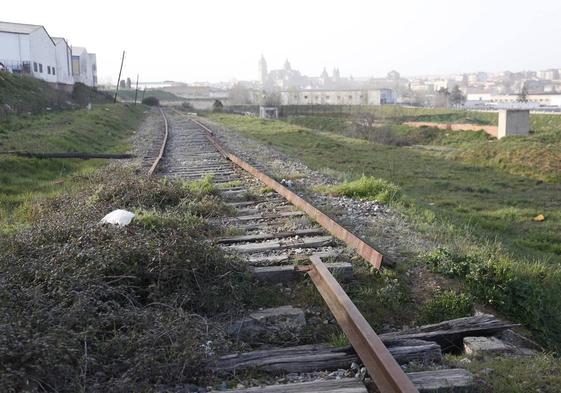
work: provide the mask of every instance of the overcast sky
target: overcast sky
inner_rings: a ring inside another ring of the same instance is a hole
[[[383,1],[340,0],[264,0],[148,1],[100,0],[91,2],[30,0],[21,2],[2,0],[0,20],[44,25],[51,35],[67,37],[72,45],[84,47],[97,54],[99,81],[116,80],[122,49],[127,51],[123,75],[134,77],[138,72],[144,81],[176,80],[185,81],[211,81],[248,80],[257,78],[257,62],[262,52],[265,56],[270,69],[281,68],[287,57],[293,67],[309,75],[319,75],[324,66],[330,71],[338,66],[343,76],[382,76],[393,68],[405,75],[412,75],[462,72],[561,68],[561,51],[558,46],[561,35],[561,0],[399,0]]]

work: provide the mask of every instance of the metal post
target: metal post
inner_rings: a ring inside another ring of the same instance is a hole
[[[125,55],[125,51],[123,51],[122,55],[122,59],[120,69],[117,83],[116,90],[114,98],[114,103],[118,102],[117,101],[117,98],[121,76],[123,66],[124,62]]]
[[[138,104],[137,103],[138,90],[139,74],[137,74],[136,85],[135,94],[135,98],[134,105]]]

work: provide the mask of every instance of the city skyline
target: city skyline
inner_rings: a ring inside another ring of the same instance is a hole
[[[169,1],[166,7],[155,7],[149,2],[116,2],[101,1],[85,15],[70,17],[58,9],[72,9],[75,5],[67,0],[60,1],[55,9],[52,4],[32,0],[29,7],[4,6],[2,20],[45,25],[52,36],[68,35],[75,42],[97,49],[100,82],[116,81],[122,49],[127,51],[124,72],[128,75],[141,74],[141,80],[222,81],[255,79],[255,59],[263,52],[271,64],[281,65],[287,57],[303,74],[316,75],[325,67],[329,70],[337,66],[343,74],[358,77],[382,76],[394,68],[405,76],[464,73],[480,71],[493,72],[504,70],[537,70],[561,66],[561,56],[553,50],[554,38],[561,35],[561,28],[556,19],[561,10],[561,4],[551,0],[534,2],[530,8],[525,1],[466,1],[461,4],[435,0],[425,2],[397,1],[390,4],[375,4],[354,0],[345,3],[344,7],[337,1],[284,2],[282,7],[273,7],[258,1],[198,3],[178,3]]]

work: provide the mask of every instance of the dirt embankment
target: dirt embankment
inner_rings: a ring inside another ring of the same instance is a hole
[[[485,125],[471,124],[458,124],[448,123],[426,122],[404,122],[403,124],[414,127],[432,127],[440,129],[456,131],[483,131],[492,136],[497,137],[498,131],[498,127],[496,126]]]

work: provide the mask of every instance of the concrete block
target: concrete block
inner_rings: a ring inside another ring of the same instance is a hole
[[[472,356],[479,357],[490,355],[499,355],[514,354],[514,349],[511,345],[506,344],[501,340],[495,337],[490,337],[465,337],[463,340],[465,353]]]
[[[497,138],[500,139],[506,136],[528,136],[530,127],[529,124],[529,110],[512,110],[499,110],[499,116],[498,131]]]
[[[283,307],[271,308],[258,311],[251,314],[247,317],[230,324],[227,328],[227,333],[232,336],[236,336],[246,340],[275,341],[285,336],[289,336],[300,333],[306,325],[305,313],[302,309],[291,306],[281,306]]]

